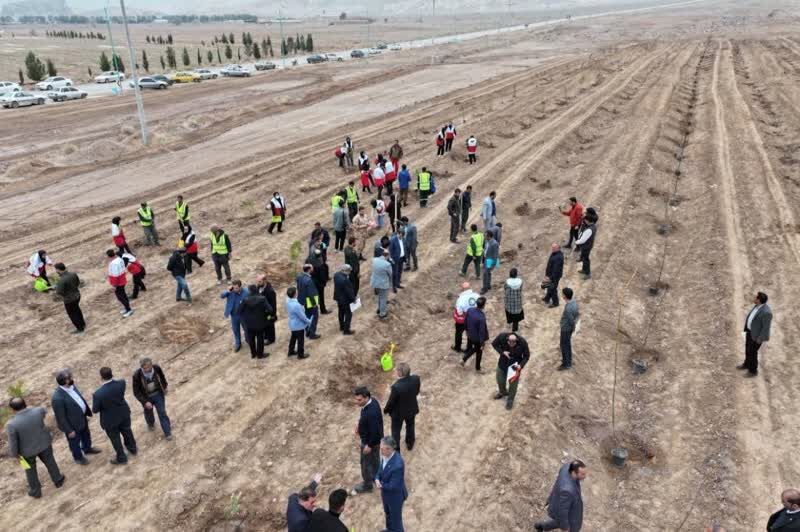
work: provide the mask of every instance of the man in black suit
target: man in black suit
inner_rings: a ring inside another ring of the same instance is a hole
[[[558,289],[558,285],[563,274],[564,257],[559,244],[553,243],[551,247],[551,254],[548,260],[545,274],[547,286],[547,290],[543,300],[548,306],[548,308],[553,308],[559,306]]]
[[[276,340],[276,336],[275,323],[278,319],[277,312],[277,294],[269,281],[267,281],[266,276],[262,274],[257,277],[257,281],[258,293],[266,298],[267,302],[273,311],[267,315],[267,327],[265,330],[265,340],[264,345],[267,346],[273,344]]]
[[[84,454],[96,454],[101,452],[92,447],[91,436],[88,417],[93,415],[87,403],[75,385],[70,369],[63,369],[56,376],[57,387],[53,394],[51,403],[58,428],[64,433],[75,462],[81,465],[89,465]]]
[[[363,482],[355,486],[353,494],[371,492],[374,487],[374,482],[380,462],[380,442],[384,435],[383,426],[383,416],[380,405],[376,399],[371,397],[371,393],[367,387],[361,386],[354,390],[355,403],[361,408],[359,421],[356,427],[355,434],[358,439],[358,447],[360,451],[360,461],[362,478]]]
[[[113,380],[113,374],[111,369],[103,366],[100,370],[100,376],[104,383],[94,392],[92,411],[100,414],[100,424],[108,436],[116,453],[116,457],[110,460],[110,464],[119,465],[127,463],[128,459],[123,446],[133,455],[137,455],[137,447],[131,427],[131,412],[129,406],[124,397],[126,384],[124,380]]]
[[[393,439],[399,444],[401,430],[404,422],[406,427],[406,444],[408,451],[412,450],[415,442],[415,417],[419,412],[417,397],[420,392],[421,383],[419,376],[410,374],[410,367],[406,362],[400,362],[395,369],[398,379],[391,387],[390,396],[383,411],[391,417],[391,430]]]
[[[346,501],[348,495],[346,490],[342,489],[335,489],[329,496],[329,509],[327,510],[320,508],[315,509],[312,515],[309,532],[348,532],[348,528],[340,519],[345,507]]]
[[[340,331],[345,335],[351,335],[355,332],[351,329],[352,311],[350,305],[356,301],[355,291],[350,278],[350,274],[353,268],[348,264],[343,264],[334,276],[334,298],[338,307],[338,318]]]
[[[772,314],[771,308],[767,305],[768,295],[762,292],[758,292],[753,300],[754,306],[747,315],[744,326],[745,340],[745,361],[736,368],[749,370],[745,377],[756,377],[758,373],[758,352],[762,344],[768,341],[770,337]]]
[[[783,491],[781,498],[784,508],[774,513],[768,520],[767,527],[767,532],[795,532],[800,531],[800,490],[794,489],[788,489]]]

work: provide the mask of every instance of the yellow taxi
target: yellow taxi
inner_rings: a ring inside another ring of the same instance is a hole
[[[169,77],[176,83],[182,83],[201,82],[201,77],[198,73],[181,71],[173,74]]]

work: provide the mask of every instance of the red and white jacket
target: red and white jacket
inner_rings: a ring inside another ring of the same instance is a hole
[[[370,172],[363,169],[360,173],[360,182],[362,186],[367,187],[370,185]]]
[[[198,249],[199,249],[198,245],[194,231],[190,231],[186,236],[184,240],[184,244],[186,251],[186,253],[190,254],[194,254],[198,253]]]
[[[451,140],[455,138],[456,134],[456,130],[454,126],[451,125],[446,128],[445,135],[446,139]]]
[[[387,183],[393,182],[397,177],[397,173],[395,168],[391,161],[392,160],[386,160],[384,165],[385,179]]]
[[[436,135],[435,142],[437,146],[443,146],[445,141],[444,136],[441,131]]]
[[[474,137],[470,137],[467,141],[467,149],[468,153],[472,154],[476,153],[477,149],[478,141]]]
[[[111,233],[113,242],[116,246],[124,246],[126,243],[126,239],[123,231],[119,225],[112,223],[111,229]]]
[[[112,287],[124,287],[127,283],[125,263],[121,257],[116,257],[110,261],[108,267],[108,280]]]
[[[127,271],[133,275],[136,275],[142,272],[143,268],[142,264],[138,261],[136,257],[129,253],[123,253],[122,258],[123,262],[127,264]]]
[[[372,176],[375,186],[381,186],[384,184],[385,176],[385,172],[379,167],[377,167],[372,170]]]

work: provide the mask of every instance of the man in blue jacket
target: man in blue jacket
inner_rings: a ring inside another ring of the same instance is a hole
[[[321,337],[316,331],[319,313],[319,293],[317,287],[312,277],[313,267],[311,264],[304,264],[303,271],[297,276],[296,281],[298,293],[298,300],[303,307],[306,315],[310,321],[306,329],[306,334],[309,339],[317,339]]]
[[[242,332],[243,326],[237,310],[242,302],[249,294],[246,288],[242,287],[242,281],[235,279],[228,288],[228,289],[221,293],[219,297],[225,300],[225,317],[231,319],[231,328],[233,331],[233,350],[238,353],[242,346]]]
[[[304,349],[305,329],[311,324],[311,320],[307,317],[302,305],[297,301],[297,290],[294,286],[290,286],[287,290],[286,310],[288,317],[288,323],[291,335],[289,344],[288,355],[290,357],[295,355],[300,359],[308,358],[309,354],[305,353]]]
[[[403,207],[408,207],[408,195],[410,187],[411,175],[405,164],[403,164],[398,175],[398,183],[400,191],[400,201]]]
[[[537,531],[542,531],[558,529],[573,532],[579,532],[582,526],[583,512],[583,505],[580,482],[586,478],[588,471],[585,463],[580,460],[575,460],[561,466],[556,480],[547,501],[549,519],[535,523],[533,528]]]
[[[358,441],[358,447],[360,451],[360,463],[363,482],[355,486],[354,494],[372,491],[376,474],[380,463],[379,445],[384,435],[383,426],[383,415],[380,405],[376,399],[372,397],[368,388],[361,386],[354,390],[355,403],[361,408],[360,418],[355,431]]]
[[[57,425],[60,431],[65,434],[72,455],[75,462],[81,465],[88,465],[88,461],[84,455],[101,453],[98,449],[92,448],[91,435],[87,418],[93,415],[91,410],[75,384],[70,370],[64,369],[57,374],[56,379],[58,386],[53,394],[51,402]]]
[[[103,366],[100,370],[100,376],[104,383],[93,393],[93,401],[92,412],[100,414],[100,425],[106,432],[116,453],[116,457],[110,460],[111,464],[118,465],[127,463],[128,459],[123,446],[133,455],[137,455],[137,447],[131,427],[130,409],[125,397],[126,382],[122,380],[113,380],[113,374],[111,369]]]
[[[481,371],[481,362],[484,346],[489,337],[489,333],[483,308],[484,309],[486,302],[486,298],[482,296],[477,299],[476,307],[471,308],[467,311],[465,321],[465,328],[467,335],[467,345],[461,363],[462,368],[473,354],[475,354],[475,368],[477,372]]]
[[[317,488],[322,479],[322,475],[318,473],[314,477],[309,485],[301,489],[299,493],[295,493],[289,496],[288,500],[286,518],[287,516],[287,532],[309,532],[311,525],[311,518],[315,508],[317,495]]]
[[[396,451],[396,441],[389,436],[382,439],[380,446],[380,467],[376,476],[375,484],[381,491],[381,495],[385,516],[386,527],[384,532],[403,532],[402,513],[402,508],[408,494],[404,479],[404,463],[402,457]]]

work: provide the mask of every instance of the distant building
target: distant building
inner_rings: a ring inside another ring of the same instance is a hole
[[[162,18],[157,18],[153,20],[152,23],[157,24],[167,24],[170,22],[166,19]]]
[[[47,16],[49,15],[58,16],[68,15],[73,14],[66,4],[66,0],[25,0],[27,1],[11,2],[4,5],[0,11],[0,15],[17,17],[26,16]]]

